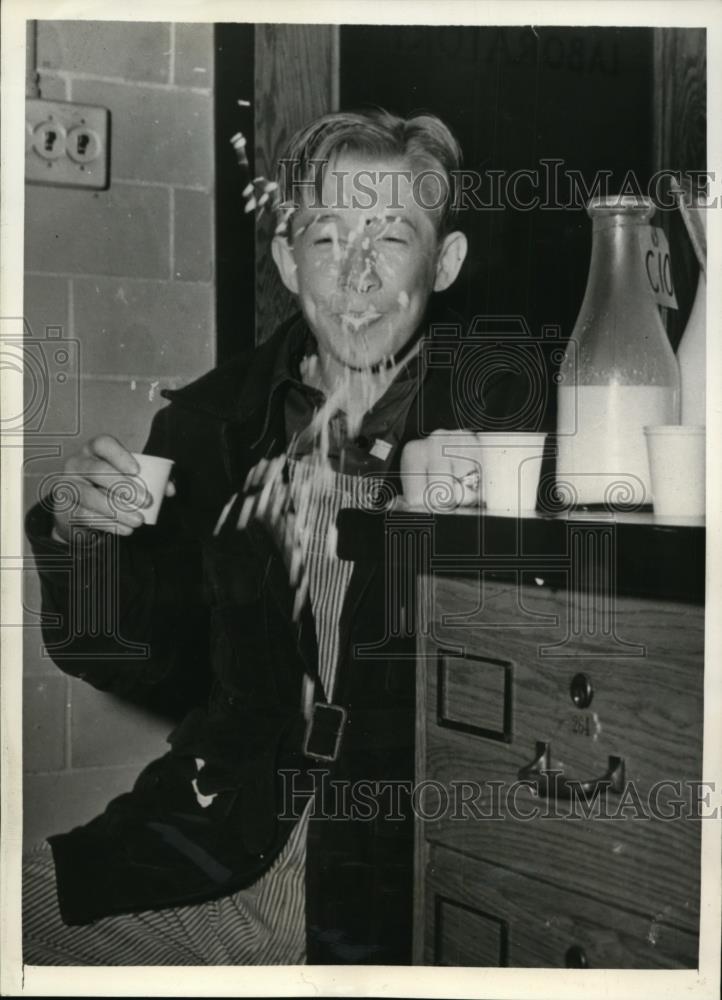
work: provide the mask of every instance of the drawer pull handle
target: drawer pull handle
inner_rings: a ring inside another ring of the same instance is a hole
[[[518,774],[519,779],[531,783],[539,795],[546,798],[567,800],[577,797],[581,792],[586,797],[593,795],[598,791],[605,792],[621,793],[624,785],[624,758],[609,755],[607,771],[599,777],[586,780],[568,779],[560,768],[553,769],[551,765],[551,752],[549,743],[538,741],[536,745],[536,756],[534,760],[520,768]]]
[[[589,968],[589,962],[585,950],[580,946],[576,945],[570,947],[565,954],[565,966],[568,968]]]

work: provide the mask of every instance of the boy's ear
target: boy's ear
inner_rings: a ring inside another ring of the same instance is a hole
[[[272,255],[282,281],[288,290],[294,294],[298,294],[298,287],[297,268],[292,249],[285,236],[278,235],[273,238],[271,246]]]
[[[447,235],[443,240],[437,259],[435,279],[433,289],[435,291],[442,291],[449,287],[456,280],[467,253],[468,243],[466,236],[461,231],[456,231]]]

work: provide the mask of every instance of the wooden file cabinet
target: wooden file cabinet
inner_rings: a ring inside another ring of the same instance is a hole
[[[700,875],[700,826],[691,783],[701,779],[704,613],[700,596],[690,601],[668,589],[652,564],[634,570],[641,580],[653,575],[651,587],[621,586],[613,597],[599,574],[548,570],[535,571],[528,556],[523,569],[486,572],[484,558],[468,571],[421,569],[418,577],[419,655],[417,775],[417,842],[415,962],[439,965],[619,968],[697,967]],[[569,782],[586,782],[586,801],[569,799]]]

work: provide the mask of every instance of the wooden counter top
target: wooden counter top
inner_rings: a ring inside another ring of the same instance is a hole
[[[416,571],[453,576],[480,572],[502,576],[526,573],[553,579],[553,586],[574,588],[581,564],[604,559],[610,569],[611,583],[616,592],[703,604],[705,592],[705,524],[703,518],[678,521],[645,513],[624,513],[568,512],[552,515],[530,514],[522,518],[471,508],[435,515],[421,509],[398,508],[379,512],[345,509],[338,516],[338,557],[353,561],[384,559],[388,564],[408,560],[410,550],[426,553],[416,557]],[[427,536],[427,545],[400,543],[403,536]]]

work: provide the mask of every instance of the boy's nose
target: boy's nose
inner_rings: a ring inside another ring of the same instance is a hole
[[[351,246],[347,248],[340,270],[340,283],[344,289],[361,293],[372,291],[380,287],[381,282],[375,266],[373,251]]]

